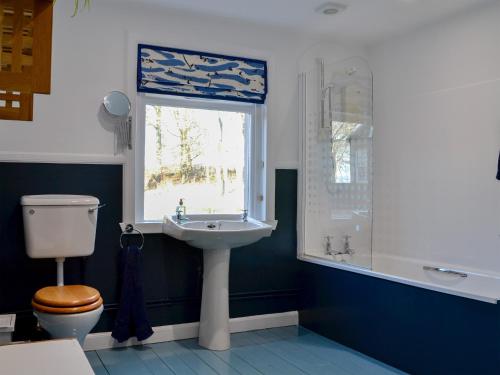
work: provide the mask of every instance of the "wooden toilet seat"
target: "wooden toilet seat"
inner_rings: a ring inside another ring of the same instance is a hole
[[[54,286],[42,288],[35,293],[32,301],[32,305],[37,311],[55,314],[71,314],[87,312],[99,308],[103,303],[100,293],[94,288],[82,285],[68,285],[66,286]]]

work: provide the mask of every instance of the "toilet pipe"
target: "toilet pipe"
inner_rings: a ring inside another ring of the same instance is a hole
[[[64,286],[64,264],[65,258],[63,257],[61,258],[57,258],[55,259],[57,264],[57,286]]]

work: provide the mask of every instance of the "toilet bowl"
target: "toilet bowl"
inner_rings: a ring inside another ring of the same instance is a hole
[[[55,286],[43,288],[36,292],[31,303],[34,309],[34,314],[37,318],[41,327],[49,333],[53,339],[75,337],[82,346],[87,335],[97,323],[103,310],[103,301],[99,293],[96,289],[82,285],[69,285],[65,286]]]

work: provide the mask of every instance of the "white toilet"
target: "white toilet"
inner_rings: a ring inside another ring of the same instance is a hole
[[[99,202],[97,198],[89,196],[67,195],[34,195],[22,197],[21,202],[23,209],[24,227],[27,255],[32,258],[54,258],[57,263],[57,286],[48,286],[37,291],[33,298],[32,303],[34,314],[38,319],[40,326],[48,332],[52,338],[65,338],[72,337],[77,338],[82,346],[86,336],[97,323],[103,310],[103,301],[97,289],[82,285],[64,285],[64,260],[68,257],[78,257],[92,255],[94,249]]]

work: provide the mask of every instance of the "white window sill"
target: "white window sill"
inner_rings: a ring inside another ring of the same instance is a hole
[[[144,234],[158,234],[163,233],[162,227],[163,223],[159,221],[155,222],[149,222],[127,223],[119,223],[122,232],[125,232],[125,227],[129,224],[133,224],[134,228],[138,230]],[[273,227],[273,231],[276,230],[278,224],[278,220],[269,220],[263,222]]]
[[[149,222],[127,223],[119,223],[120,227],[123,233],[125,231],[125,227],[129,224],[133,224],[134,228],[138,230],[144,234],[152,234],[163,233],[162,228],[162,222],[158,221],[159,222]]]

